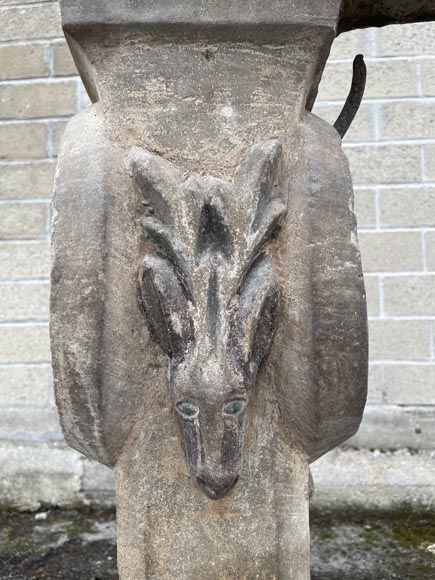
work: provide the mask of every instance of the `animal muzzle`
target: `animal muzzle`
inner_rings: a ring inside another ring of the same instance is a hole
[[[209,499],[216,500],[221,499],[227,495],[233,488],[236,484],[239,478],[239,475],[221,476],[208,475],[201,471],[201,474],[196,476],[195,480],[197,484]]]

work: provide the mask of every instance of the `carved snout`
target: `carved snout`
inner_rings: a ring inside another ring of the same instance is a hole
[[[241,469],[241,462],[247,404],[243,401],[237,400],[222,404],[218,401],[211,405],[204,396],[205,401],[199,402],[197,406],[186,402],[176,405],[183,435],[185,452],[191,478],[204,493],[212,500],[218,500],[228,494],[238,481]]]
[[[229,493],[236,484],[239,478],[239,475],[217,475],[204,468],[199,470],[198,474],[195,479],[197,484],[211,500],[216,500],[221,499]]]

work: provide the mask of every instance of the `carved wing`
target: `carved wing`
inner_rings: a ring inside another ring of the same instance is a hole
[[[152,342],[137,304],[137,272],[143,257],[139,251],[141,227],[136,221],[138,200],[131,193],[131,186],[120,161],[123,153],[105,136],[103,116],[98,103],[76,116],[69,122],[62,144],[55,186],[53,229],[53,259],[51,309],[51,335],[54,384],[61,423],[68,443],[75,449],[109,466],[114,465],[150,386],[159,380],[159,354]]]
[[[432,0],[344,0],[341,7],[338,29],[338,34],[355,29],[369,27],[378,27],[393,24],[400,24],[435,20],[435,2]]]

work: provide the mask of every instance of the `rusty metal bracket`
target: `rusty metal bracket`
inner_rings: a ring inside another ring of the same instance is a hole
[[[351,88],[345,104],[334,126],[342,139],[343,139],[351,125],[358,111],[363,98],[366,84],[367,74],[367,69],[365,64],[363,55],[357,55],[354,60],[353,65],[353,76]]]

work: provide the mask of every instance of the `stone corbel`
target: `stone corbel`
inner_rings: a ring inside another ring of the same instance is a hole
[[[351,176],[340,142],[361,101],[365,78],[362,58],[355,61],[354,82],[345,108],[334,128],[309,112],[336,32],[374,21],[366,2],[283,0],[262,1],[162,0],[60,0],[63,26],[74,57],[93,104],[69,122],[61,147],[54,197],[51,333],[56,400],[66,441],[85,455],[115,469],[117,485],[118,562],[121,579],[309,579],[309,464],[356,433],[366,400],[368,350],[366,300],[356,229]]]

